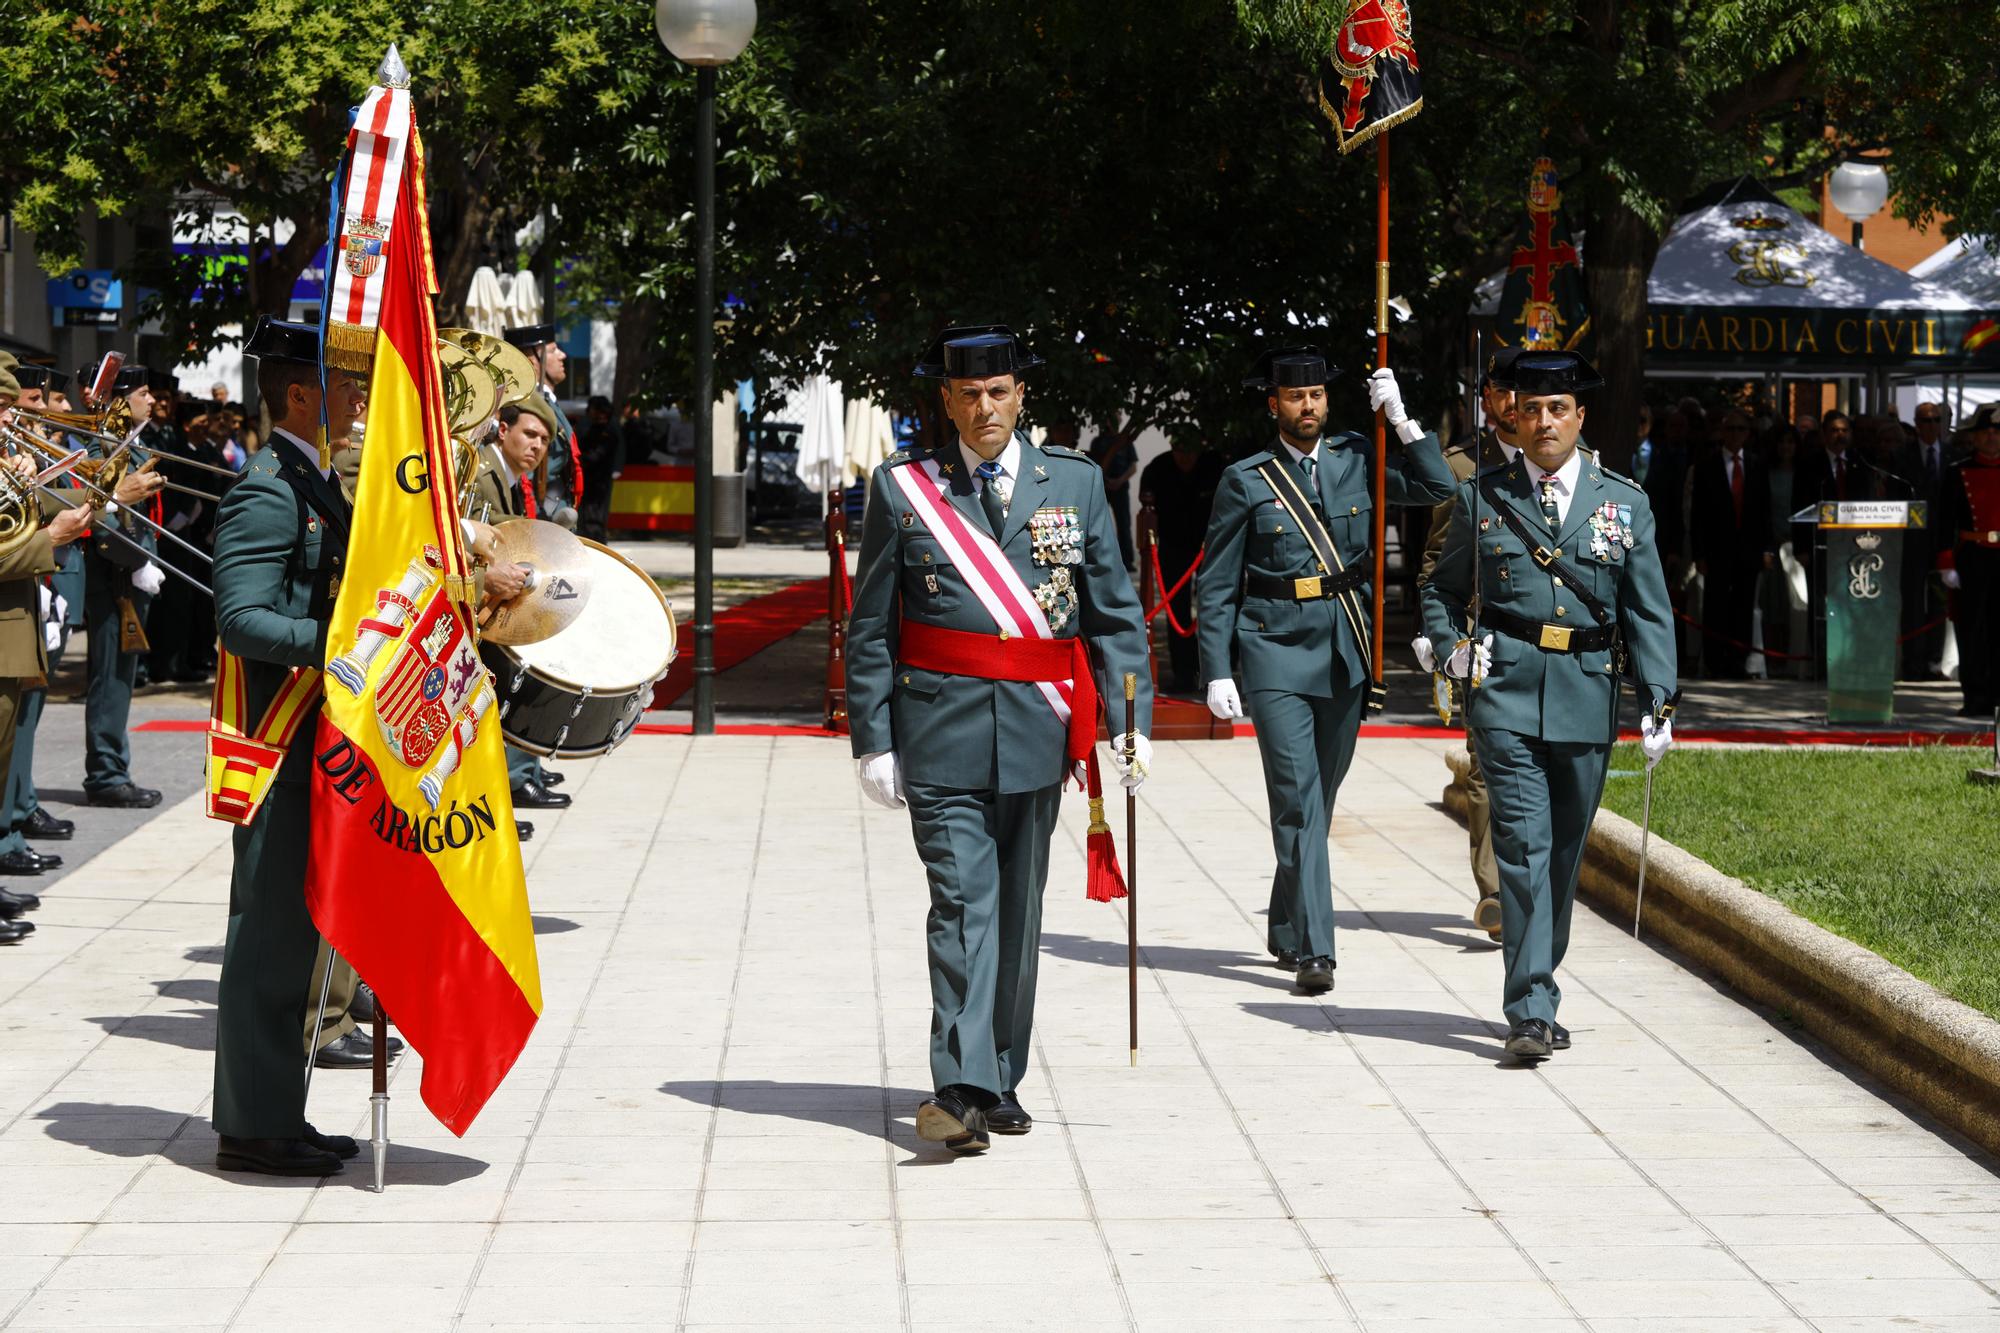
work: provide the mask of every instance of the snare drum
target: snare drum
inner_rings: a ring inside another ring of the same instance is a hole
[[[588,595],[583,612],[561,632],[535,643],[513,646],[483,641],[480,656],[495,677],[503,736],[511,743],[540,757],[593,757],[612,750],[630,734],[676,653],[676,629],[670,608],[654,581],[630,562],[597,542],[585,540]]]

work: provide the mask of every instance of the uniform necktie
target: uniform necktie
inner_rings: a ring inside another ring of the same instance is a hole
[[[1540,503],[1547,525],[1553,530],[1559,528],[1561,519],[1556,490],[1556,474],[1550,473],[1543,476],[1540,482]]]
[[[985,461],[974,470],[983,481],[981,501],[993,534],[997,538],[1002,535],[1006,514],[1006,496],[1002,493],[1005,477],[1004,471],[998,461]]]
[[[1299,457],[1299,465],[1304,481],[1304,490],[1312,509],[1324,524],[1326,516],[1316,482],[1317,458],[1309,453]]]
[[[1731,455],[1729,460],[1730,482],[1736,524],[1740,527],[1743,520],[1744,486],[1743,466],[1740,455]]]

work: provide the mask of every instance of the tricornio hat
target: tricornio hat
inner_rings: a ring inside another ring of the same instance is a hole
[[[24,390],[41,389],[52,392],[64,389],[68,382],[68,377],[48,366],[23,363],[13,369],[14,377]]]
[[[939,379],[981,379],[1004,375],[1020,375],[1045,363],[1030,353],[1022,342],[1006,325],[983,326],[961,326],[946,329],[935,338],[912,373],[918,378]]]
[[[1511,387],[1507,382],[1510,378],[1514,363],[1524,352],[1519,346],[1500,349],[1490,356],[1486,367],[1481,376],[1480,387]]]
[[[1566,351],[1521,352],[1503,377],[1497,369],[1492,380],[1496,386],[1526,396],[1560,394],[1573,395],[1603,386],[1602,378],[1580,354]]]
[[[507,328],[502,331],[503,340],[524,351],[531,351],[556,340],[556,330],[552,321]]]
[[[260,318],[244,348],[244,355],[264,362],[281,361],[317,366],[321,358],[321,337],[319,325],[309,323],[279,320],[267,316]]]
[[[120,368],[110,388],[110,393],[115,396],[124,396],[148,384],[150,373],[146,366],[128,363]],[[89,371],[81,379],[86,386],[94,385],[102,362],[101,358],[91,364]]]
[[[1339,375],[1339,369],[1328,365],[1319,349],[1313,346],[1297,346],[1267,350],[1259,356],[1252,374],[1243,381],[1244,388],[1271,390],[1322,385]]]

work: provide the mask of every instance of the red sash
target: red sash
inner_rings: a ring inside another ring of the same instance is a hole
[[[921,669],[996,681],[1027,682],[1073,682],[1072,710],[1067,726],[1066,758],[1071,762],[1083,760],[1093,763],[1098,697],[1083,639],[1024,639],[1004,634],[998,636],[957,630],[906,619],[900,622],[898,661]]]

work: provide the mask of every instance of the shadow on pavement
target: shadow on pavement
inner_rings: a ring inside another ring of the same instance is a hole
[[[1329,997],[1314,1005],[1247,1003],[1240,1006],[1245,1012],[1284,1023],[1309,1032],[1357,1032],[1442,1049],[1454,1050],[1488,1059],[1506,1059],[1503,1044],[1482,1021],[1469,1016],[1403,1009],[1363,1009],[1340,1006]]]
[[[533,932],[537,936],[567,933],[580,929],[579,923],[563,918],[541,915],[535,915],[531,917]]]
[[[219,980],[203,978],[182,978],[168,981],[157,981],[153,983],[162,998],[179,1000],[213,1006],[219,1003]]]
[[[1337,913],[1337,929],[1373,930],[1419,939],[1465,953],[1497,953],[1501,946],[1471,922],[1470,917],[1455,914],[1399,911],[1355,911]]]
[[[1208,949],[1140,943],[1141,965],[1191,974],[1232,977],[1284,992],[1293,989],[1288,974],[1275,967],[1269,955],[1224,949]],[[1057,958],[1123,968],[1129,964],[1126,943],[1045,931],[1042,936],[1042,947]]]
[[[851,1130],[867,1137],[897,1141],[894,1122],[885,1122],[882,1104],[885,1090],[876,1085],[837,1084],[749,1079],[745,1080],[686,1080],[665,1082],[658,1087],[661,1093],[685,1100],[704,1110],[714,1108],[825,1125]],[[886,1090],[889,1106],[912,1108],[931,1092],[897,1088]]]
[[[224,950],[222,945],[196,946],[186,950],[183,956],[185,960],[192,963],[218,965],[223,961]]]
[[[131,1016],[96,1016],[86,1020],[98,1025],[110,1036],[148,1040],[188,1050],[211,1051],[215,1049],[216,1017],[212,1007],[176,1014],[151,1014]]]

